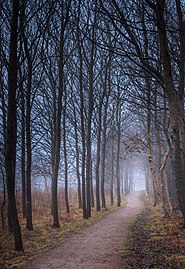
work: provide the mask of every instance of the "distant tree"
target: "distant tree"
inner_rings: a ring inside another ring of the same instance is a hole
[[[68,166],[67,149],[66,141],[67,137],[66,132],[67,132],[66,119],[67,114],[66,113],[67,101],[67,97],[66,86],[65,85],[64,90],[63,113],[63,126],[62,124],[63,130],[63,143],[64,159],[64,163],[65,185],[65,197],[66,211],[69,215],[70,211],[69,205],[68,188]]]
[[[154,2],[148,0],[143,3],[135,1],[134,3],[123,1],[122,6],[119,1],[114,0],[112,1],[101,1],[101,6],[104,12],[108,17],[111,23],[122,37],[122,42],[119,51],[122,49],[123,55],[126,54],[129,60],[142,70],[145,70],[149,76],[152,76],[153,80],[157,81],[164,90],[168,102],[168,106],[170,113],[170,130],[172,142],[172,155],[173,167],[177,189],[178,198],[183,217],[185,220],[185,185],[183,180],[184,168],[183,162],[184,142],[184,58],[184,54],[183,43],[185,30],[184,29],[183,11],[180,1],[174,1],[167,4],[167,1],[161,0]],[[143,34],[145,34],[148,33],[149,43],[149,50],[148,59],[145,53],[145,48],[143,40]],[[145,24],[147,21],[147,26],[145,30],[143,29],[140,14],[140,10],[144,10],[145,18]],[[125,16],[128,9],[132,10],[134,13],[131,12],[129,16]],[[140,18],[140,28],[136,21],[136,17]],[[158,69],[158,61],[155,60],[158,59],[162,68]],[[174,15],[174,22],[171,21],[172,11]],[[152,44],[156,44],[155,49]],[[165,14],[171,14],[168,16]]]

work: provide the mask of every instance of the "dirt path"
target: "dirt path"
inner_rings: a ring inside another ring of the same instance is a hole
[[[43,254],[23,269],[94,269],[119,269],[119,251],[126,237],[126,227],[136,214],[141,211],[143,204],[140,191],[128,195],[128,202],[126,208],[122,208],[102,219],[93,225],[86,228],[77,234],[74,234],[65,239],[59,246]]]

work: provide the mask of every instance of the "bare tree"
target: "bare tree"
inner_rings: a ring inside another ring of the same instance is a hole
[[[10,34],[10,50],[9,55],[8,78],[8,106],[7,125],[6,148],[6,157],[5,161],[6,165],[6,176],[8,197],[11,220],[13,225],[13,229],[15,246],[15,250],[19,251],[23,251],[22,237],[18,218],[17,214],[15,194],[15,176],[16,154],[16,150],[17,128],[17,105],[16,101],[17,85],[17,50],[18,28],[19,6],[19,0],[14,0],[13,2],[11,23]]]

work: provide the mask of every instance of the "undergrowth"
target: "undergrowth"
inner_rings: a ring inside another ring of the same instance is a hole
[[[60,221],[61,221],[61,227],[56,229],[51,228],[52,220],[51,215],[49,218],[46,213],[46,215],[40,216],[40,218],[36,217],[34,223],[34,231],[27,231],[25,228],[25,219],[20,219],[24,249],[24,253],[20,252],[13,251],[14,245],[13,240],[13,236],[9,234],[7,230],[0,230],[0,269],[20,268],[33,259],[37,256],[41,254],[45,251],[50,249],[56,246],[66,237],[71,233],[75,233],[79,231],[83,228],[88,226],[94,223],[99,219],[116,210],[118,208],[115,206],[112,207],[109,207],[105,210],[98,212],[92,209],[92,217],[87,220],[82,218],[82,210],[71,208],[71,214],[62,213]]]
[[[169,219],[164,217],[161,212],[160,208],[154,208],[146,207],[141,214],[139,214],[135,220],[130,224],[127,241],[127,244],[123,248],[120,254],[121,256],[121,269],[150,269],[148,268],[159,269],[165,268],[168,269],[185,269],[185,231],[181,227],[179,223],[179,215],[178,217],[174,215]]]

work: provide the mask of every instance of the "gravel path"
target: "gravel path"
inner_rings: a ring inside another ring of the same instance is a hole
[[[144,194],[141,192],[133,192],[128,197],[127,207],[119,209],[115,212],[107,216],[91,226],[84,229],[77,234],[74,234],[63,240],[61,244],[55,248],[45,253],[27,265],[24,269],[119,269],[120,251],[121,247],[126,239],[127,232],[126,228],[130,221],[141,211],[143,204],[141,197]]]

